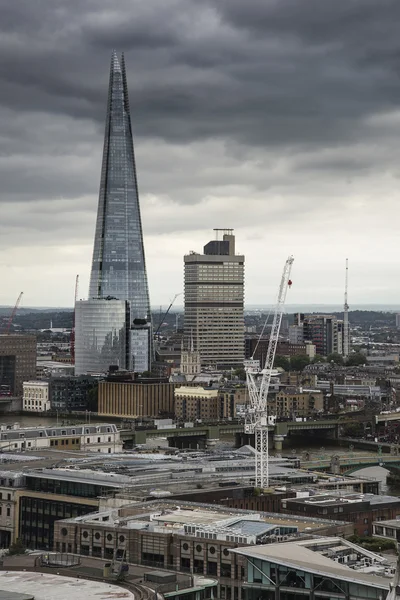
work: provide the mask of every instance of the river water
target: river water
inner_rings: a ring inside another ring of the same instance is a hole
[[[309,440],[303,445],[298,444],[299,440],[297,437],[296,444],[291,444],[283,449],[283,454],[288,455],[303,455],[308,451],[311,460],[325,459],[335,454],[341,456],[349,456],[349,451],[343,447],[333,446],[329,446],[321,447],[319,442],[315,442],[311,445]],[[5,416],[1,416],[0,424],[12,425],[17,423],[22,427],[31,427],[61,425],[66,424],[61,418],[51,417],[41,415]],[[357,475],[379,480],[381,483],[381,492],[392,495],[400,496],[400,486],[387,485],[386,478],[388,471],[382,467],[375,466],[361,469],[357,471]],[[90,422],[90,414],[83,413],[81,419],[72,419],[67,422],[74,423]],[[363,450],[355,450],[351,452],[355,456],[376,456],[376,453],[370,452]],[[226,439],[221,445],[225,447],[230,446]]]

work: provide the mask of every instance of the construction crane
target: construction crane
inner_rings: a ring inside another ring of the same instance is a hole
[[[249,404],[245,417],[245,433],[255,434],[255,486],[262,489],[269,487],[269,461],[268,438],[268,425],[275,425],[276,416],[268,416],[268,394],[279,335],[283,312],[287,291],[291,286],[290,274],[294,258],[289,255],[284,267],[279,288],[278,297],[275,309],[264,369],[260,373],[258,361],[253,360],[245,361],[246,380],[249,397]]]
[[[348,313],[349,309],[348,300],[348,260],[346,257],[345,287],[344,302],[343,332],[343,355],[346,360],[349,355],[349,317]]]
[[[72,362],[74,365],[75,361],[75,319],[76,303],[78,298],[79,280],[79,274],[76,275],[75,285],[74,304],[73,317],[73,321],[70,338],[70,350]]]
[[[175,294],[175,295],[163,316],[160,319],[160,321],[156,331],[155,332],[154,336],[155,338],[158,334],[165,319],[168,315],[175,301],[182,293],[177,293],[179,294]]]
[[[4,333],[8,335],[10,334],[12,324],[17,311],[22,297],[23,296],[23,292],[21,292],[18,297],[18,298],[9,318],[4,330]]]

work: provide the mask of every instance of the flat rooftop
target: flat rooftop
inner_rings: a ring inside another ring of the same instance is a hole
[[[0,571],[0,595],[0,600],[26,600],[34,598],[34,600],[71,600],[72,597],[76,600],[115,600],[115,598],[122,598],[128,600],[134,600],[134,594],[125,589],[118,586],[107,583],[77,579],[70,577],[64,577],[54,574],[46,574],[35,572],[7,571]]]
[[[192,502],[179,502],[179,507],[176,501],[166,500],[158,500],[144,503],[126,504],[120,509],[111,509],[74,518],[66,519],[65,522],[85,523],[95,523],[99,527],[109,527],[113,525],[117,525],[122,528],[121,521],[127,522],[125,527],[131,528],[140,523],[147,523],[151,520],[155,524],[168,524],[171,528],[174,524],[189,525],[211,527],[217,527],[231,520],[234,528],[236,523],[243,527],[255,527],[259,525],[266,530],[272,525],[277,526],[296,527],[299,532],[309,532],[337,525],[348,525],[347,522],[320,519],[294,515],[281,515],[281,514],[222,507],[215,505]]]
[[[389,589],[390,578],[374,575],[357,570],[335,561],[324,555],[317,549],[318,545],[340,550],[343,545],[349,550],[354,548],[375,559],[378,563],[384,560],[380,556],[364,550],[340,538],[320,538],[316,540],[296,541],[291,542],[262,545],[253,545],[235,549],[231,551],[249,558],[256,558],[312,573],[329,575],[335,578],[354,583],[358,583],[385,590]]]

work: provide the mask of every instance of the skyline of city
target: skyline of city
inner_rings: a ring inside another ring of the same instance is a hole
[[[44,20],[39,11],[16,14],[14,7],[5,7],[11,24],[4,36],[12,41],[3,47],[4,64],[0,71],[3,93],[0,106],[1,191],[0,277],[7,283],[0,292],[0,304],[12,305],[22,289],[26,306],[70,306],[73,300],[75,275],[80,274],[82,298],[89,283],[103,128],[105,75],[103,66],[113,47],[126,51],[137,152],[147,269],[153,305],[165,304],[183,288],[182,256],[202,243],[211,228],[222,226],[235,228],[238,251],[247,257],[246,303],[264,305],[272,302],[282,263],[290,252],[297,258],[290,301],[294,303],[342,303],[345,258],[350,260],[349,303],[396,303],[400,293],[397,275],[397,218],[400,195],[398,179],[400,124],[398,117],[398,79],[389,56],[396,56],[399,43],[393,28],[393,14],[373,6],[360,18],[354,6],[351,13],[352,33],[345,26],[349,12],[344,3],[336,3],[326,20],[325,8],[306,0],[300,15],[292,5],[250,1],[244,6],[201,5],[178,1],[170,11],[160,5],[160,21],[143,6],[109,8],[100,0],[94,8],[83,0],[79,20],[62,16],[50,7]],[[355,39],[362,39],[365,59],[361,60]],[[384,39],[376,40],[376,26],[388,32]],[[182,20],[194,33],[186,36]],[[162,20],[169,34],[159,31]]]

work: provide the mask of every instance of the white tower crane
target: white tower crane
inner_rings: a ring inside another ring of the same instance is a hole
[[[264,369],[259,373],[259,363],[253,359],[245,362],[246,378],[249,397],[249,405],[246,412],[245,432],[255,434],[255,487],[265,488],[269,486],[269,461],[268,438],[268,425],[275,425],[276,416],[268,416],[267,400],[278,340],[287,290],[291,285],[290,275],[294,258],[289,255],[284,267],[280,284],[277,302],[275,309]]]
[[[348,260],[346,257],[346,264],[345,283],[344,306],[343,329],[343,355],[345,359],[349,356],[349,317],[348,312],[349,308],[348,301]]]

